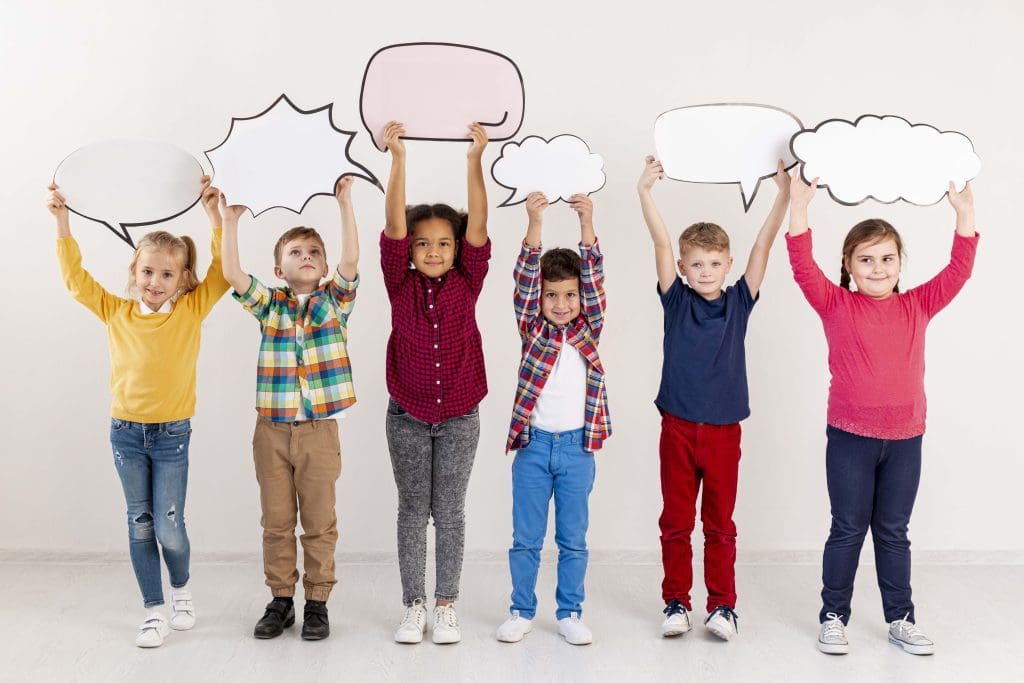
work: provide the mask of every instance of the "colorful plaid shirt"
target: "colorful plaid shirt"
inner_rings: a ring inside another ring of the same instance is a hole
[[[581,311],[575,320],[566,326],[553,325],[541,314],[541,294],[540,247],[530,247],[524,242],[513,274],[516,284],[514,303],[522,344],[522,354],[517,389],[505,452],[522,449],[530,442],[530,417],[564,343],[568,343],[582,355],[587,366],[584,437],[584,449],[592,452],[599,449],[612,432],[607,402],[604,369],[598,354],[597,346],[604,321],[605,297],[603,286],[603,257],[596,242],[590,246],[580,243],[581,269]]]
[[[242,295],[232,291],[232,296],[260,321],[262,335],[257,368],[257,412],[277,423],[295,420],[301,399],[304,404],[305,415],[312,419],[324,419],[356,403],[350,364],[346,347],[348,317],[353,307],[359,280],[349,282],[335,269],[334,277],[310,294],[303,309],[290,288],[268,288],[252,276],[250,288]]]

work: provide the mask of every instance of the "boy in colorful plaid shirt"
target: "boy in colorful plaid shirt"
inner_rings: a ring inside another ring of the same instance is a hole
[[[346,344],[348,317],[352,309],[358,285],[358,235],[350,196],[351,176],[338,181],[334,190],[341,212],[341,259],[330,280],[319,282],[329,274],[323,240],[313,228],[299,227],[286,231],[274,246],[275,276],[285,280],[287,287],[269,288],[242,270],[238,259],[237,224],[244,207],[221,205],[224,221],[224,272],[234,289],[233,297],[259,320],[262,334],[257,373],[257,420],[252,444],[262,510],[264,572],[273,597],[254,630],[255,638],[274,638],[295,621],[293,597],[298,578],[295,528],[298,514],[303,530],[305,607],[302,639],[319,640],[330,635],[326,603],[335,581],[334,553],[338,534],[335,507],[335,485],[342,469],[337,421],[330,417],[356,402]]]
[[[555,538],[559,549],[556,600],[559,632],[571,645],[591,644],[592,633],[580,619],[587,562],[588,500],[595,474],[594,453],[611,433],[603,366],[596,350],[604,319],[603,259],[594,234],[592,202],[586,195],[573,195],[570,205],[579,217],[581,233],[579,255],[566,248],[551,249],[541,257],[542,214],[549,202],[541,193],[532,193],[525,202],[530,224],[515,268],[516,287],[514,305],[523,346],[517,391],[506,449],[518,451],[512,466],[514,541],[508,555],[513,587],[509,618],[497,629],[498,641],[518,642],[531,630],[537,602],[535,588],[552,493],[555,500]]]

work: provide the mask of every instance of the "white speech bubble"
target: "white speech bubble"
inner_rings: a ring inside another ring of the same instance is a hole
[[[137,139],[116,139],[93,143],[74,151],[58,165],[53,179],[71,212],[103,224],[128,245],[135,248],[127,228],[159,223],[183,214],[197,202],[201,195],[203,168],[190,153],[168,143]]]
[[[721,103],[689,106],[671,110],[660,115],[655,123],[655,144],[658,158],[669,178],[688,182],[722,184],[739,183],[745,212],[750,209],[761,180],[775,175],[780,158],[787,169],[797,164],[788,144],[792,136],[804,127],[799,119],[787,111],[766,105]]]
[[[960,132],[942,131],[928,124],[913,124],[899,116],[862,115],[853,122],[840,119],[826,120],[813,129],[803,130],[792,137],[791,146],[794,155],[803,163],[802,174],[806,181],[819,177],[819,186],[826,187],[831,197],[840,204],[853,205],[872,199],[886,204],[901,200],[918,205],[933,205],[947,194],[949,181],[953,181],[958,191],[980,171],[980,159],[975,152],[971,140]]]
[[[590,194],[599,190],[604,186],[606,179],[603,169],[603,157],[591,152],[586,142],[572,134],[562,134],[548,140],[537,136],[528,136],[518,143],[512,142],[503,145],[500,156],[492,165],[492,177],[502,186],[512,190],[512,194],[499,206],[509,206],[523,202],[531,192],[542,192],[552,204],[560,200],[568,202],[574,194]]]
[[[309,200],[316,195],[333,195],[335,183],[343,176],[352,175],[369,180],[380,188],[380,184],[370,171],[350,158],[348,150],[356,133],[334,127],[331,115],[333,104],[307,111],[297,108],[283,93],[269,108],[252,117],[234,118],[225,141],[205,153],[216,172],[215,182],[230,204],[245,205],[254,216],[273,208],[285,208],[300,214]]]

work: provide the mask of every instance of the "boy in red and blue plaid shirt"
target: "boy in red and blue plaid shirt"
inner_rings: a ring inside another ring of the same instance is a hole
[[[586,195],[571,196],[570,205],[580,218],[581,240],[578,254],[566,248],[553,249],[541,255],[542,214],[549,202],[541,193],[532,193],[525,202],[530,224],[515,269],[516,287],[514,305],[522,343],[522,355],[517,390],[506,449],[518,451],[512,466],[514,541],[508,555],[513,586],[509,618],[498,628],[497,639],[515,643],[531,630],[537,602],[535,588],[551,497],[555,499],[556,542],[559,548],[557,597],[559,632],[570,644],[581,645],[592,643],[592,633],[580,619],[587,562],[588,499],[595,479],[594,453],[611,433],[603,366],[596,350],[604,319],[603,259],[594,233],[592,203]]]

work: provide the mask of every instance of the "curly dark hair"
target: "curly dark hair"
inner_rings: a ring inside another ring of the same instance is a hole
[[[541,257],[540,262],[542,279],[552,282],[563,281],[573,279],[579,279],[581,275],[581,266],[579,254],[567,248],[556,248],[546,251]]]

